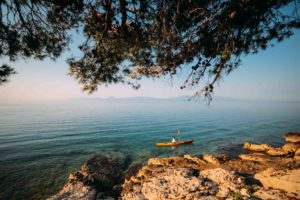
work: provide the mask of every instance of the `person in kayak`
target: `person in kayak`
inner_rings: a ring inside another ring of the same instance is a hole
[[[172,143],[176,143],[177,142],[174,136],[172,139]]]

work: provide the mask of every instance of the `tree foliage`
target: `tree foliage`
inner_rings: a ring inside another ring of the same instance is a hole
[[[145,77],[159,77],[181,73],[181,68],[189,68],[190,72],[181,88],[203,85],[196,95],[202,93],[210,99],[216,82],[236,68],[241,62],[240,56],[255,53],[265,49],[275,41],[279,42],[292,35],[294,29],[300,27],[300,19],[298,13],[300,3],[299,0],[270,0],[266,1],[256,0],[178,0],[171,1],[159,0],[125,0],[57,1],[42,1],[14,0],[26,8],[27,1],[36,6],[36,12],[40,12],[42,21],[37,20],[36,25],[32,24],[30,14],[23,19],[18,11],[18,3],[12,3],[11,12],[15,12],[18,17],[14,19],[16,25],[6,25],[7,29],[17,35],[10,43],[9,39],[1,36],[0,40],[6,44],[0,53],[12,57],[17,54],[28,56],[34,55],[38,58],[45,56],[57,57],[65,47],[69,39],[66,30],[77,25],[82,25],[86,41],[79,47],[82,52],[82,57],[74,57],[67,60],[70,66],[70,74],[74,77],[84,86],[84,90],[91,92],[95,91],[99,85],[122,82],[130,84],[135,88],[139,88],[139,80]],[[36,33],[32,38],[40,42],[30,42],[26,39],[31,32]],[[9,3],[1,0],[1,5],[6,5],[9,11]],[[26,12],[30,13],[32,9],[28,6]],[[32,27],[32,31],[28,30],[27,26]],[[32,25],[26,25],[25,20]],[[5,36],[11,35],[6,32]]]
[[[0,68],[0,85],[8,81],[8,77],[11,75],[16,73],[13,68],[12,68],[5,64],[3,64]]]
[[[84,3],[80,0],[0,0],[0,57],[7,56],[12,62],[19,58],[33,57],[37,59],[41,59],[48,57],[54,59],[60,55],[63,50],[67,47],[70,37],[67,31],[68,30],[75,27],[83,12]],[[7,81],[7,77],[13,72],[13,69],[6,65],[3,65],[1,71],[0,77],[2,82]]]

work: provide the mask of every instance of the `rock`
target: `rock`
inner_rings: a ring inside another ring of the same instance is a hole
[[[87,185],[82,182],[78,181],[74,181],[65,185],[63,189],[57,194],[47,199],[50,200],[94,200],[96,196],[96,190],[91,186]]]
[[[294,159],[298,161],[300,161],[300,148],[298,148],[295,152]]]
[[[300,143],[293,143],[289,142],[289,143],[284,144],[282,147],[283,150],[290,153],[293,152],[291,153],[295,152],[299,147],[300,149]]]
[[[240,176],[238,176],[235,172],[231,171],[229,171],[219,168],[215,168],[217,169],[210,169],[201,171],[200,174],[201,176],[214,182],[218,184],[218,188],[219,188],[217,195],[219,197],[228,197],[231,192],[238,193],[242,192],[245,195],[247,195],[247,190],[245,189],[245,185],[244,178]]]
[[[68,183],[64,187],[59,193],[48,199],[54,200],[58,200],[62,199],[67,200],[86,200],[98,198],[100,195],[102,199],[115,198],[120,195],[121,189],[120,184],[123,183],[124,179],[123,171],[127,168],[128,164],[128,157],[124,156],[117,156],[114,154],[96,154],[83,165],[80,171],[70,174]]]
[[[260,189],[253,193],[253,196],[260,199],[277,200],[288,200],[295,199],[295,200],[299,199],[299,196],[297,194],[284,192],[284,191],[276,189],[270,189],[260,188]]]
[[[123,172],[128,166],[128,160],[129,158],[125,156],[119,156],[111,154],[97,154],[90,159],[89,159],[85,165],[83,165],[82,170],[81,168],[82,173],[91,178],[96,182],[97,186],[103,188],[104,190],[108,190],[115,186],[115,185],[120,184],[123,180]]]
[[[143,167],[142,163],[132,163],[129,167],[124,173],[125,180],[126,178],[127,180],[136,175],[141,168]]]
[[[179,199],[216,199],[220,197],[228,197],[232,195],[232,193],[238,193],[245,197],[249,196],[247,190],[245,183],[244,178],[238,175],[234,172],[231,172],[220,168],[201,170],[185,167],[163,166],[160,164],[165,164],[167,159],[152,159],[148,164],[141,168],[137,174],[129,180],[126,180],[122,187],[121,199],[126,200],[159,199],[164,200],[168,199],[172,200]],[[186,155],[185,157],[191,159],[195,158]],[[170,160],[177,160],[173,158]]]
[[[274,188],[283,190],[289,193],[295,193],[299,195],[300,195],[300,169],[288,170],[280,170],[272,168],[269,168],[259,173],[255,174],[254,178],[260,181],[264,187],[265,188]]]
[[[169,166],[178,167],[185,167],[194,168],[198,168],[200,167],[199,164],[192,160],[188,159],[184,157],[171,157],[167,158],[150,158],[148,161],[148,165],[165,166],[171,167]]]
[[[269,155],[274,156],[283,156],[288,154],[289,153],[281,148],[273,148],[268,150],[265,152]]]
[[[216,155],[210,154],[204,154],[203,157],[203,159],[209,163],[216,164],[214,165],[219,165],[223,163],[224,162],[229,160],[229,157],[227,155],[223,154],[214,154]]]
[[[268,151],[269,150],[273,148],[271,145],[267,144],[256,144],[248,142],[246,142],[245,144],[244,142],[243,148],[247,150],[262,152]]]
[[[264,154],[258,153],[255,153],[251,154],[240,154],[239,157],[240,158],[243,160],[255,161],[258,162],[265,162],[270,160],[269,157]]]
[[[214,193],[215,195],[218,190],[217,185],[211,181],[207,180],[205,181],[199,177],[195,170],[187,168],[173,168],[168,167],[164,168],[158,173],[153,176],[146,177],[141,183],[140,185],[134,184],[127,180],[122,187],[127,189],[123,191],[120,197],[125,200],[142,199],[159,199],[164,200],[171,199],[169,200],[182,199],[199,199],[203,196],[205,196],[209,199],[215,199]]]
[[[168,165],[168,160],[163,158],[150,158],[148,161],[148,165],[151,165],[164,166]]]
[[[184,158],[188,159],[198,164],[199,165],[204,165],[207,163],[205,161],[197,157],[193,157],[190,155],[186,154],[185,156],[184,154]]]
[[[266,199],[300,199],[300,171],[299,167],[300,155],[300,142],[295,142],[300,133],[291,132],[285,135],[287,141],[291,141],[279,148],[274,148],[267,144],[255,144],[247,142],[244,145],[244,149],[255,151],[248,154],[241,154],[238,158],[230,159],[226,154],[207,154],[197,157],[186,155],[180,157],[158,158],[150,158],[146,164],[137,163],[133,163],[128,167],[131,160],[125,156],[115,156],[115,154],[98,154],[92,158],[82,167],[80,171],[70,174],[68,182],[60,192],[50,198],[50,200],[75,199],[75,200],[92,199],[114,199],[135,200],[158,199],[164,200],[168,199],[172,200],[179,199],[251,199],[255,198]],[[252,186],[258,184],[259,181],[264,187],[257,186],[254,190]]]
[[[292,131],[290,132],[288,132],[284,134],[284,137],[287,142],[300,142],[300,132]]]
[[[224,146],[218,146],[216,151],[221,153],[224,154],[228,155],[230,157],[235,158],[239,156],[240,154],[244,153],[243,144],[227,144]]]

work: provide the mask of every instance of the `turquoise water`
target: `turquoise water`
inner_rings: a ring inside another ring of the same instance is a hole
[[[223,147],[239,145],[248,140],[259,143],[264,142],[277,146],[283,143],[283,133],[289,130],[300,130],[300,103],[242,101],[215,101],[209,106],[200,103],[177,100],[109,100],[74,100],[57,102],[20,104],[12,103],[0,103],[0,199],[43,199],[56,192],[64,185],[70,172],[75,171],[88,159],[95,153],[106,151],[131,155],[135,160],[144,160],[150,157],[159,156],[181,155],[185,153],[194,154],[219,152]],[[194,145],[182,146],[178,148],[156,148],[154,144],[159,141],[170,141],[180,127],[181,133],[181,139],[194,139]]]

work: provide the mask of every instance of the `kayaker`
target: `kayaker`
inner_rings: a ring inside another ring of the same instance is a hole
[[[176,143],[176,140],[174,136],[172,139],[172,143]]]

